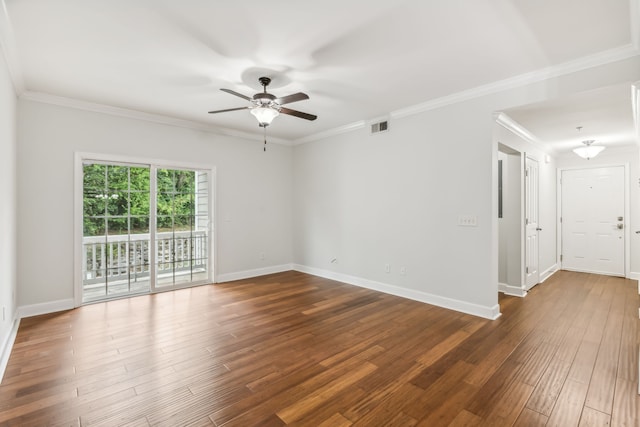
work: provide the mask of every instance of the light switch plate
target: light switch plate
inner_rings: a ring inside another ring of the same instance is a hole
[[[458,218],[458,226],[475,227],[477,226],[477,217],[474,215],[459,215]]]

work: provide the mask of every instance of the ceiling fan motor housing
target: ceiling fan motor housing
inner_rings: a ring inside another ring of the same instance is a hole
[[[264,89],[262,93],[258,93],[253,96],[253,104],[258,107],[269,107],[273,108],[278,109],[279,105],[275,101],[276,97],[271,94],[266,92],[266,87],[270,84],[271,80],[269,77],[260,77],[259,80]]]

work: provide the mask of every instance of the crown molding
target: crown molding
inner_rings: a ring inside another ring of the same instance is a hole
[[[35,92],[25,91],[19,97],[20,99],[82,110],[149,122],[194,130],[202,131],[214,134],[239,138],[256,142],[256,138],[262,138],[261,134],[254,134],[192,121],[134,110],[102,104],[83,101],[76,99],[58,96],[39,92]],[[286,139],[274,137],[269,137],[269,143],[276,143],[282,145],[292,145],[291,141]]]
[[[321,132],[297,139],[293,141],[293,145],[299,145],[315,141],[324,139],[342,134],[347,133],[364,128],[366,125],[367,121],[362,120]]]
[[[601,52],[557,65],[541,69],[477,87],[390,112],[388,116],[392,119],[405,117],[437,109],[446,106],[515,88],[599,66],[631,58],[640,55],[640,0],[630,0],[630,21],[631,43],[627,45]],[[177,118],[88,102],[46,94],[27,91],[15,44],[14,33],[6,6],[6,0],[0,0],[0,48],[6,61],[16,94],[19,98],[29,100],[119,116],[235,137],[254,141],[259,135]],[[368,121],[362,120],[293,140],[270,137],[270,142],[286,145],[297,145],[324,139],[364,128]],[[636,127],[638,130],[638,83],[634,90]]]
[[[389,117],[393,119],[411,116],[461,102],[466,101],[539,82],[552,78],[558,77],[591,68],[628,59],[640,55],[640,51],[635,43],[608,50],[557,65],[541,69],[463,91],[390,112]],[[295,140],[294,145],[315,141],[360,129],[366,125],[367,121],[363,120],[325,131]],[[529,142],[546,147],[546,145],[535,138]],[[633,4],[640,5],[640,0],[632,0]],[[554,152],[547,147],[545,151]]]
[[[17,96],[20,96],[25,90],[25,85],[15,46],[14,33],[8,13],[5,0],[0,0],[0,49],[5,59],[14,88]]]
[[[548,154],[556,154],[554,150],[547,144],[543,142],[522,125],[503,112],[498,112],[494,114],[495,122],[522,139],[532,144],[541,150]]]
[[[395,111],[391,113],[391,117],[396,118],[404,117],[440,108],[449,105],[520,87],[595,67],[631,58],[640,54],[634,45],[627,45],[621,47],[608,50],[557,65],[530,72],[463,91]]]

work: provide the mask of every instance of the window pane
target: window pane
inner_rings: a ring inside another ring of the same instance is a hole
[[[174,219],[174,231],[189,231],[192,229],[194,221],[194,217],[192,216],[183,215],[181,216],[175,216]]]
[[[108,166],[107,184],[107,188],[111,190],[128,190],[129,184],[129,180],[128,175],[129,167],[125,166]]]
[[[149,208],[150,168],[119,165],[84,165],[83,210],[84,219],[83,256],[83,301],[93,301],[116,295],[143,292],[150,290],[150,271],[149,264],[151,254],[149,240]]]
[[[103,192],[106,187],[105,178],[106,166],[97,164],[84,164],[83,167],[83,187],[85,191],[90,190]]]
[[[173,210],[173,194],[163,193],[159,193],[157,197],[157,215],[173,215],[174,211]]]
[[[198,215],[194,217],[194,225],[193,229],[197,231],[208,231],[209,227],[209,217],[205,215]]]
[[[83,223],[83,234],[85,237],[100,236],[104,236],[105,232],[105,218],[95,218],[85,217]]]
[[[157,228],[159,232],[163,232],[172,231],[173,229],[173,217],[171,216],[158,216],[157,219]]]
[[[157,169],[157,188],[158,192],[174,192],[175,188],[174,183],[174,171],[166,169]]]
[[[191,194],[180,194],[175,196],[174,203],[174,215],[194,215],[194,195],[190,193]]]
[[[149,191],[145,192],[133,192],[129,193],[130,215],[135,216],[143,215],[145,216],[149,216],[149,202]]]
[[[85,190],[83,197],[83,212],[85,216],[89,216],[93,217],[98,216],[103,216],[107,213],[105,212],[106,206],[106,198],[103,191],[98,192],[94,190]]]
[[[130,169],[130,191],[139,191],[148,193],[150,185],[150,168],[132,167]]]
[[[132,235],[139,234],[149,234],[149,217],[131,217],[131,227],[130,231]]]
[[[181,170],[177,170],[175,173],[175,188],[177,193],[185,194],[189,194],[195,192],[195,171]]]
[[[107,227],[108,235],[121,235],[128,234],[128,218],[108,218],[107,223]]]
[[[111,192],[106,199],[107,209],[107,214],[110,216],[128,216],[128,206],[127,193],[123,192]]]

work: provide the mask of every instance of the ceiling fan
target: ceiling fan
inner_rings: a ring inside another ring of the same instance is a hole
[[[220,89],[223,91],[244,99],[250,102],[250,106],[213,111],[209,111],[210,114],[249,109],[253,115],[258,119],[259,126],[265,128],[271,124],[272,120],[280,114],[285,114],[308,120],[315,120],[318,116],[283,107],[283,105],[298,101],[309,99],[309,96],[304,93],[300,92],[279,98],[267,92],[267,87],[272,80],[268,77],[261,77],[258,79],[263,88],[263,92],[255,94],[252,98],[229,89]]]

